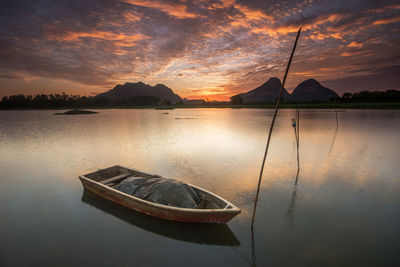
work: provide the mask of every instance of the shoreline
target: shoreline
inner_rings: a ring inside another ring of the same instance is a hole
[[[32,108],[0,108],[1,111],[14,110],[64,110],[77,108],[82,109],[147,109],[166,110],[181,109],[204,108],[222,108],[241,109],[246,108],[269,109],[274,109],[276,104],[268,104],[260,105],[256,104],[252,105],[207,105],[180,105],[158,106],[114,106],[92,107],[54,107]],[[304,103],[299,105],[300,109],[366,109],[400,109],[400,103]],[[281,104],[280,107],[282,109],[292,109],[297,108],[298,104]]]

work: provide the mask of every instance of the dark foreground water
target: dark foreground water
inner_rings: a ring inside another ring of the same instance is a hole
[[[362,111],[348,110],[338,113],[340,127],[336,127],[335,113],[327,110],[301,110],[300,154],[301,166],[297,187],[294,183],[297,169],[294,133],[290,122],[295,110],[282,110],[279,114],[265,169],[253,236],[250,230],[250,216],[269,125],[273,111],[252,109],[178,109],[174,110],[102,110],[96,115],[53,116],[54,111],[0,111],[0,266],[288,266],[339,266],[399,266],[400,234],[400,111]],[[123,165],[192,183],[220,195],[240,207],[243,212],[226,225],[196,225],[168,222],[134,212],[84,191],[77,176],[116,164]]]

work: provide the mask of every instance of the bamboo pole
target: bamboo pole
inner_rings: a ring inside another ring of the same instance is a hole
[[[298,169],[297,171],[298,173],[300,169],[299,160],[299,104],[298,102],[295,113],[295,118],[292,118],[292,124],[294,131],[295,137],[297,160],[297,165]]]
[[[296,146],[297,148],[297,124],[296,120],[297,114],[297,110],[296,108],[296,113],[295,117],[291,119],[293,129],[294,129],[295,138]]]
[[[295,118],[292,118],[292,125],[294,130],[296,146],[297,162],[297,173],[295,181],[295,184],[297,184],[299,172],[300,171],[299,152],[299,131],[300,117],[299,112],[300,114],[299,104],[298,102],[295,114]]]
[[[268,137],[265,151],[261,167],[258,184],[257,188],[256,197],[254,202],[253,215],[252,214],[251,228],[253,228],[255,216],[257,205],[260,188],[263,173],[265,162],[267,155],[271,137],[274,125],[279,107],[280,102],[282,93],[286,80],[289,70],[292,59],[296,48],[299,37],[301,32],[301,28],[300,28],[297,34],[295,42],[290,56],[284,76],[283,80],[277,100],[273,117],[270,128]]]

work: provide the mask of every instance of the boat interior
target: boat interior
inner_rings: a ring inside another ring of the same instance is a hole
[[[103,169],[84,175],[84,177],[107,186],[111,187],[130,177],[156,178],[161,178],[161,176],[157,175],[150,174],[127,168],[118,165]],[[230,204],[211,194],[195,187],[191,187],[195,190],[202,200],[197,206],[196,209],[231,209],[232,207]]]

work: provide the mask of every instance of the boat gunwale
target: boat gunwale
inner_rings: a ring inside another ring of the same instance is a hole
[[[193,185],[188,183],[184,183],[196,189],[204,192],[209,194],[214,197],[217,198],[227,204],[226,206],[230,206],[230,208],[206,209],[202,209],[184,208],[172,206],[165,205],[149,201],[130,195],[106,185],[95,181],[89,178],[84,175],[82,175],[78,178],[86,180],[110,191],[116,194],[119,194],[129,198],[135,201],[141,202],[144,204],[167,210],[179,211],[183,212],[194,213],[222,213],[231,214],[233,213],[240,214],[241,210],[236,206],[230,202],[219,196],[209,191],[199,187]],[[108,168],[114,167],[118,167],[152,176],[155,178],[161,178],[161,176],[159,175],[148,173],[119,165],[115,165]]]

